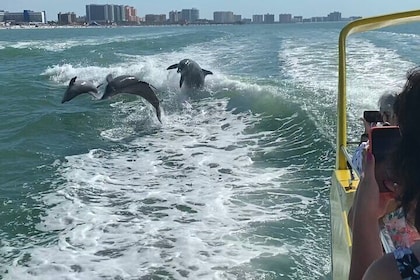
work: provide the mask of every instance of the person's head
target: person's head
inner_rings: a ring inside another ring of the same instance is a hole
[[[401,141],[394,156],[394,166],[398,173],[398,177],[401,178],[404,188],[402,196],[402,204],[407,214],[413,201],[416,204],[414,220],[416,228],[420,230],[420,178],[419,174],[420,170],[420,127],[419,123],[420,97],[420,67],[416,67],[407,72],[407,80],[402,91],[398,96],[394,106],[400,129],[401,137]]]
[[[395,102],[397,99],[397,94],[387,93],[385,93],[379,98],[378,103],[379,111],[380,111],[384,123],[388,123],[390,125],[397,125],[397,120],[396,116],[394,112],[394,106]]]
[[[399,188],[401,184],[395,171],[392,162],[389,158],[378,161],[375,161],[375,178],[377,183],[379,187],[380,192],[388,192],[393,193],[395,198],[400,198],[401,194],[401,189]]]

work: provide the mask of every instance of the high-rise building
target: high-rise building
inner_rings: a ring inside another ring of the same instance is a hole
[[[263,23],[263,15],[253,15],[252,20],[253,23]]]
[[[70,13],[61,13],[61,11],[58,15],[58,24],[61,25],[65,25],[72,24],[76,23],[76,14],[74,12]]]
[[[134,7],[130,6],[126,6],[124,7],[125,11],[125,17],[128,22],[133,22],[131,23],[138,22],[139,20],[137,16],[137,11]]]
[[[181,20],[189,23],[193,23],[197,21],[199,18],[199,10],[195,8],[191,8],[193,9],[182,9],[181,14]]]
[[[323,22],[327,19],[325,17],[311,17],[311,22]]]
[[[301,16],[294,16],[293,18],[293,22],[299,23],[303,22],[303,17]]]
[[[88,5],[86,5],[86,18],[88,22],[94,22],[92,21],[101,22],[106,22],[110,19],[107,16],[107,10],[106,5],[102,5],[90,4]]]
[[[332,12],[328,14],[327,19],[329,21],[341,21],[341,13],[336,11],[334,12]]]
[[[22,12],[4,12],[3,10],[3,21],[7,22],[22,23],[46,23],[46,15],[45,11],[40,12],[36,12],[29,10],[25,10]]]
[[[181,12],[177,11],[170,11],[169,14],[169,22],[172,23],[178,23],[181,19],[182,15]]]
[[[135,22],[139,22],[136,14],[136,10],[134,7],[121,5],[112,5],[108,4],[102,5],[91,4],[86,6],[86,18],[88,22],[108,23]]]
[[[242,22],[242,16],[240,15],[234,15],[234,22]]]
[[[215,11],[213,15],[213,19],[215,23],[234,23],[235,21],[234,15],[233,12],[229,11]]]
[[[146,14],[145,17],[145,22],[148,24],[162,24],[166,23],[166,14]]]
[[[265,14],[264,17],[264,23],[274,23],[274,14]]]
[[[125,9],[123,5],[114,5],[114,18],[115,22],[119,23],[121,22],[125,22],[127,21],[125,15]]]
[[[116,21],[115,18],[114,9],[114,5],[110,5],[109,4],[105,5],[105,13],[107,20],[105,20],[109,23],[115,22]]]
[[[279,17],[279,22],[282,23],[291,23],[292,21],[292,15],[290,14],[280,14]]]

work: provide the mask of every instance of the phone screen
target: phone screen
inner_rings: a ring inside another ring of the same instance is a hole
[[[381,113],[378,111],[364,111],[363,116],[363,117],[367,122],[372,123],[381,122],[383,121]]]
[[[391,161],[392,160],[391,155],[396,149],[401,138],[398,126],[386,126],[384,127],[373,127],[369,135],[369,148],[373,154],[375,158],[375,177],[379,187],[380,192],[387,192],[391,191],[385,186],[385,180],[392,181],[396,179],[392,177],[396,175],[392,167],[393,165]]]
[[[385,159],[393,151],[394,151],[401,137],[398,126],[385,126],[383,127],[373,127],[370,132],[369,145],[371,151],[375,157],[376,161],[380,161]]]

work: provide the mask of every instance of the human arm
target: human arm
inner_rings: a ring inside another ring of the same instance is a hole
[[[349,277],[350,280],[360,280],[367,269],[372,263],[383,255],[383,251],[379,233],[378,219],[384,215],[390,199],[381,199],[379,188],[375,178],[375,163],[373,155],[369,152],[366,152],[363,157],[363,175],[358,187],[357,195],[352,208],[353,213],[352,232],[353,236],[351,261]]]
[[[365,280],[375,280],[379,279],[384,280],[390,280],[401,279],[396,263],[393,253],[389,253],[374,262],[367,270],[362,279]]]
[[[369,138],[368,135],[372,127],[372,124],[367,121],[363,118],[361,118],[359,119],[363,122],[364,128],[364,132],[361,136],[360,141],[360,143],[366,142],[368,139]]]

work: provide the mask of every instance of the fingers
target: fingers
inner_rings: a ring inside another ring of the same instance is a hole
[[[373,155],[369,149],[365,149],[363,152],[362,172],[362,174],[363,177],[369,176],[371,178],[375,178],[375,160]]]
[[[364,153],[366,153],[366,165],[365,172],[369,173],[374,175],[375,169],[375,160],[374,156],[371,151],[368,150]]]
[[[362,117],[359,119],[363,122],[365,130],[365,133],[369,133],[372,127],[376,126],[376,123],[371,123],[367,121],[367,120]]]

